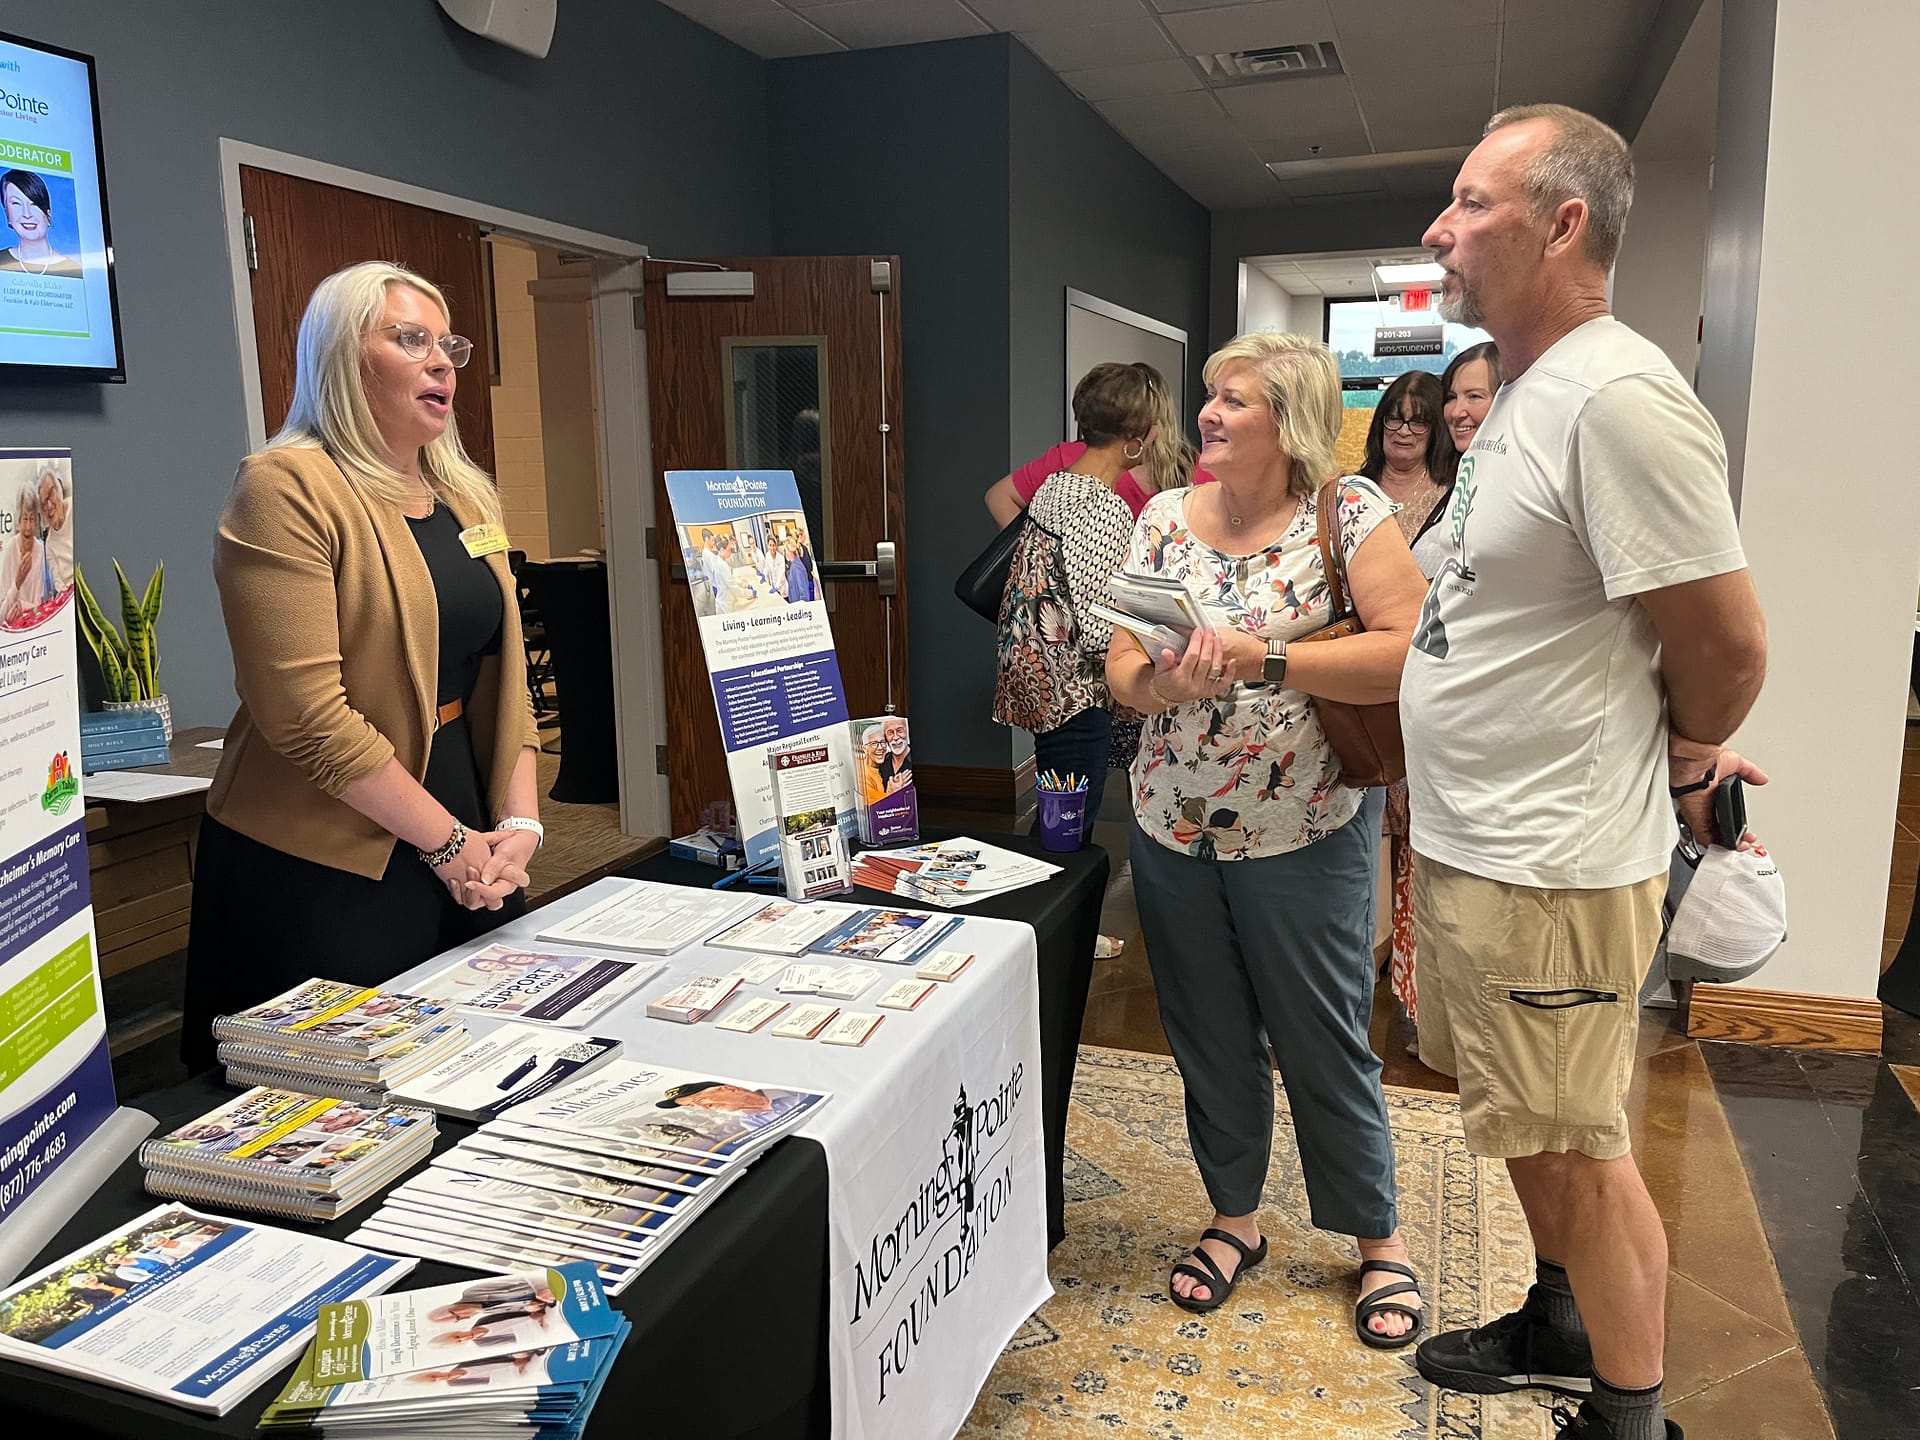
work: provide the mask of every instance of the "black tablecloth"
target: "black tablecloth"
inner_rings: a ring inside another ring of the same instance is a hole
[[[812,1140],[792,1136],[777,1142],[670,1245],[615,1302],[634,1324],[585,1432],[592,1440],[640,1433],[750,1440],[807,1440],[828,1435],[830,1410],[827,1367],[827,1170],[823,1150]],[[247,1436],[291,1372],[284,1368],[220,1419],[14,1362],[0,1360],[0,1413],[10,1421],[9,1434],[55,1436],[62,1440],[187,1440],[208,1435]],[[145,1193],[137,1161],[128,1160],[74,1216],[26,1274],[80,1248],[163,1201]],[[235,1091],[208,1075],[130,1102],[172,1128],[231,1099]],[[470,1280],[473,1272],[422,1260],[396,1287],[408,1289]],[[377,1207],[371,1201],[317,1232],[339,1240]],[[443,1118],[439,1150],[474,1128]],[[752,1356],[751,1384],[741,1384],[741,1356]]]
[[[954,913],[1019,921],[1033,926],[1037,940],[1043,1124],[1047,1175],[1047,1216],[1050,1248],[1064,1239],[1063,1186],[1066,1124],[1077,1051],[1094,961],[1093,952],[1110,865],[1105,851],[1095,845],[1064,855],[1046,851],[1034,837],[994,833],[977,836],[995,846],[1041,858],[1063,866],[1063,872],[1042,883],[972,905]],[[628,877],[670,883],[711,886],[720,874],[712,867],[662,852],[620,873]],[[862,904],[886,904],[895,897],[860,887],[850,897]],[[923,840],[954,839],[963,832],[931,826],[923,831]]]

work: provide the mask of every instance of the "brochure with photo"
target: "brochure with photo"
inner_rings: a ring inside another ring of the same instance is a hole
[[[570,1027],[585,1027],[593,1024],[666,968],[663,962],[626,960],[580,954],[531,950],[495,944],[468,955],[411,988],[434,1002],[475,1013]]]
[[[734,1157],[752,1153],[803,1122],[810,1113],[830,1100],[827,1093],[654,1066],[624,1058],[592,1076],[506,1113],[506,1119],[621,1141],[643,1142],[676,1151]]]
[[[304,1359],[258,1424],[261,1432],[376,1433],[387,1436],[409,1433],[416,1425],[422,1434],[442,1434],[469,1421],[501,1434],[576,1435],[583,1425],[632,1326],[622,1316],[613,1334],[542,1349],[515,1351],[412,1371],[385,1379],[339,1384],[315,1383]]]
[[[348,1237],[349,1242],[389,1254],[405,1255],[492,1273],[510,1273],[529,1264],[544,1265],[566,1263],[579,1258],[559,1247],[536,1243],[529,1237],[518,1244],[451,1237],[393,1220],[390,1211],[382,1209]],[[642,1265],[596,1264],[597,1275],[610,1297],[620,1295],[640,1273]]]
[[[464,1143],[434,1157],[431,1167],[495,1179],[503,1179],[578,1197],[607,1199],[663,1217],[670,1215],[687,1202],[688,1194],[678,1189],[664,1188],[642,1177],[616,1176],[587,1169],[567,1162],[588,1158],[576,1152],[550,1152],[533,1148],[517,1153],[483,1149]],[[657,1222],[643,1229],[659,1229]]]
[[[560,1085],[591,1072],[619,1055],[623,1047],[618,1039],[591,1037],[539,1024],[508,1022],[485,1034],[426,1073],[396,1085],[392,1092],[403,1101],[476,1122],[487,1120],[513,1106],[533,1099]]]
[[[305,1366],[312,1381],[331,1384],[363,1381],[501,1353],[502,1349],[535,1349],[612,1334],[617,1328],[617,1315],[587,1264],[573,1264],[559,1267],[523,1270],[501,1277],[457,1283],[321,1305]]]
[[[414,1265],[343,1243],[203,1213],[168,1203],[0,1291],[0,1356],[213,1415],[222,1415],[301,1352],[313,1330],[313,1315],[322,1304],[381,1293],[402,1278]]]
[[[467,1172],[451,1168],[429,1167],[391,1191],[388,1199],[406,1198],[452,1211],[487,1214],[535,1229],[575,1232],[584,1237],[601,1237],[636,1249],[649,1242],[658,1222],[653,1218],[661,1212],[607,1197],[572,1195],[519,1181]]]
[[[842,832],[835,796],[845,788],[844,761],[823,741],[766,747],[779,861],[787,899],[800,903],[851,889],[848,845]]]
[[[856,772],[858,803],[856,809],[860,838],[865,845],[894,845],[918,839],[918,809],[912,767],[908,721],[904,715],[890,714],[851,722]]]
[[[709,947],[790,956],[803,953],[816,941],[843,923],[854,908],[844,903],[774,901],[745,917],[733,926],[709,938],[706,943]]]
[[[871,960],[904,965],[932,947],[961,922],[956,918],[896,909],[864,909],[814,947],[814,953],[853,959]]]

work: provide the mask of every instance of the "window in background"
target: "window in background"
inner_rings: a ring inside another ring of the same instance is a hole
[[[1426,370],[1438,376],[1456,353],[1492,337],[1477,328],[1445,323],[1443,333],[1444,353],[1439,355],[1373,358],[1374,331],[1378,326],[1442,323],[1436,309],[1410,313],[1402,310],[1398,294],[1379,299],[1328,299],[1325,304],[1325,339],[1338,361],[1343,382],[1370,377],[1390,378],[1410,370]],[[1377,398],[1377,391],[1355,389],[1347,391],[1347,405],[1371,409]]]

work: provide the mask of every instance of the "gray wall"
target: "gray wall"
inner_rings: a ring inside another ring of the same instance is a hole
[[[561,6],[551,55],[539,62],[467,35],[425,0],[197,1],[191,5],[65,0],[56,5],[10,8],[4,28],[96,56],[128,378],[126,386],[0,387],[0,444],[70,444],[75,452],[78,559],[93,576],[108,575],[111,555],[141,578],[162,558],[170,571],[160,634],[164,681],[181,724],[225,723],[232,710],[231,667],[209,569],[212,527],[247,438],[222,217],[216,141],[230,137],[648,244],[657,253],[751,253],[770,244],[763,63],[651,0],[572,0]]]
[[[1421,236],[1447,203],[1445,194],[1436,194],[1431,200],[1399,201],[1395,200],[1224,211],[1213,213],[1209,296],[1210,344],[1216,347],[1234,334],[1239,293],[1238,263],[1242,257],[1352,250],[1417,250]],[[1296,330],[1303,323],[1296,315]]]
[[[1197,396],[1199,366],[1206,356],[1208,212],[1135,150],[1020,43],[1010,45],[1011,108],[1010,203],[1011,222],[1010,381],[1011,463],[1024,463],[1060,440],[1065,363],[1065,289],[1069,286],[1183,329],[1188,335],[1187,397]]]
[[[777,120],[770,143],[775,249],[788,254],[890,253],[899,255],[903,357],[906,535],[903,551],[911,657],[908,702],[920,755],[946,765],[1004,767],[1009,764],[1008,733],[990,720],[994,641],[990,627],[953,598],[952,579],[992,533],[981,495],[1008,467],[1008,79],[1005,37],[993,37],[784,60],[768,65],[768,107]]]
[[[1726,0],[1721,31],[1720,75],[1706,250],[1702,335],[1696,389],[1722,430],[1727,449],[1730,484],[1737,509],[1742,493],[1758,307],[1774,72],[1775,0]]]

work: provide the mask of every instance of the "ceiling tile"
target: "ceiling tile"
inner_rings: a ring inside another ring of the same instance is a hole
[[[1264,0],[1260,3],[1166,15],[1164,23],[1187,54],[1211,54],[1301,42],[1323,42],[1334,37],[1334,24],[1326,0]]]
[[[958,0],[848,0],[807,10],[805,18],[854,49],[920,43],[990,33],[985,25]]]
[[[1340,39],[1349,41],[1365,37],[1386,37],[1406,44],[1423,46],[1443,41],[1448,33],[1457,29],[1493,25],[1499,17],[1499,0],[1340,0],[1333,11]]]
[[[1319,133],[1301,132],[1257,142],[1254,147],[1261,161],[1295,161],[1369,154],[1373,148],[1366,131],[1357,128],[1345,131]]]
[[[1019,32],[1020,39],[1041,59],[1057,72],[1173,58],[1177,53],[1152,19],[1142,18],[1074,28],[1046,29]]]
[[[1482,102],[1461,107],[1443,108],[1427,105],[1384,113],[1368,112],[1370,130],[1376,147],[1382,153],[1475,145],[1482,138],[1486,120],[1493,110],[1489,103]]]
[[[1502,61],[1524,62],[1534,58],[1566,57],[1607,65],[1636,48],[1636,17],[1630,10],[1609,5],[1585,5],[1553,19],[1507,20],[1502,27]]]
[[[1141,0],[968,0],[969,7],[993,29],[1003,31],[1064,28],[1129,19],[1140,19],[1146,11]]]
[[[1067,72],[1059,77],[1071,88],[1086,99],[1095,101],[1142,95],[1166,94],[1203,88],[1201,79],[1186,60],[1159,60],[1133,64]]]
[[[1215,92],[1228,111],[1252,138],[1284,138],[1296,132],[1328,133],[1360,128],[1361,122],[1350,85],[1343,75],[1274,81],[1220,88]]]
[[[1376,107],[1394,108],[1429,107],[1444,111],[1464,106],[1488,108],[1494,93],[1495,66],[1490,63],[1482,65],[1465,65],[1418,74],[1388,77],[1354,75],[1351,87],[1371,120]]]
[[[762,58],[779,58],[845,50],[846,46],[772,0],[741,0],[737,3],[700,7],[700,13],[686,12],[703,25]]]
[[[1201,151],[1212,147],[1223,146],[1251,151],[1246,142],[1228,122],[1217,119],[1208,122],[1158,126],[1117,127],[1127,139],[1144,153],[1154,152],[1160,154]]]
[[[1497,57],[1498,28],[1489,24],[1419,34],[1417,43],[1409,43],[1408,35],[1370,36],[1341,42],[1338,48],[1345,70],[1356,77],[1385,75],[1415,76],[1441,69],[1478,64],[1491,65]]]
[[[1128,97],[1098,102],[1095,108],[1124,130],[1171,125],[1214,124],[1224,131],[1227,127],[1224,115],[1212,94],[1200,90],[1170,94]]]

